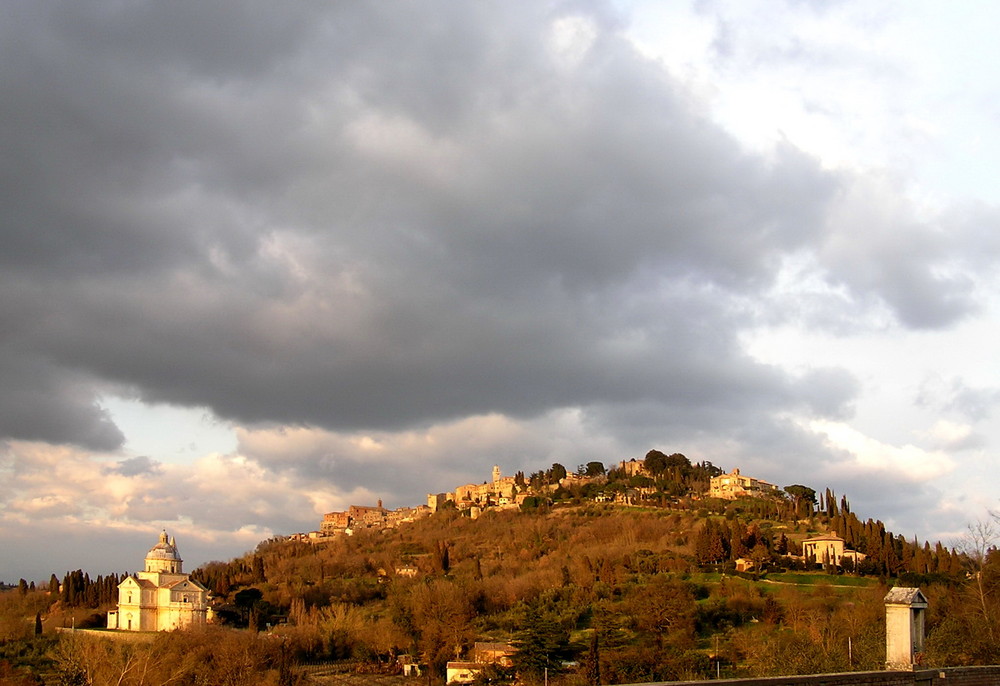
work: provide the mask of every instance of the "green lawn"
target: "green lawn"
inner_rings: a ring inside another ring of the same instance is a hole
[[[857,577],[844,575],[840,576],[830,575],[823,573],[813,573],[793,572],[777,574],[772,573],[757,581],[752,581],[738,576],[721,574],[717,572],[706,572],[692,575],[692,579],[704,583],[719,583],[724,577],[730,581],[743,581],[747,583],[754,583],[766,586],[774,584],[785,584],[803,586],[827,585],[845,587],[868,587],[878,585],[879,581],[873,578]]]
[[[868,587],[877,585],[879,581],[873,578],[850,576],[846,575],[838,576],[821,573],[791,573],[769,574],[765,577],[768,581],[782,583],[800,585],[820,585],[827,584],[835,586]]]

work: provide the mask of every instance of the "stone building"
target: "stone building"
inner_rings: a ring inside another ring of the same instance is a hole
[[[510,644],[477,642],[470,652],[470,659],[465,661],[449,661],[446,666],[446,684],[467,684],[475,681],[486,665],[494,664],[509,668],[513,665],[512,658],[516,652],[516,648]]]
[[[337,532],[341,532],[350,527],[350,515],[346,512],[341,512],[337,511],[324,514],[320,530],[324,534],[328,534]]]
[[[117,610],[108,613],[108,628],[129,631],[163,631],[176,629],[202,627],[206,624],[211,611],[208,604],[209,592],[204,586],[183,572],[183,563],[173,538],[169,540],[165,531],[160,534],[159,541],[146,555],[144,571],[125,578],[119,585],[119,598]]]
[[[808,538],[802,541],[803,558],[808,561],[812,561],[818,564],[831,564],[838,567],[843,566],[844,559],[850,559],[855,565],[865,558],[865,554],[845,548],[845,540],[834,531],[829,534]]]
[[[331,512],[324,514],[319,531],[313,532],[304,540],[319,540],[342,534],[349,534],[358,529],[374,528],[381,529],[392,529],[403,523],[411,522],[428,515],[432,512],[430,507],[422,505],[413,508],[405,507],[389,510],[384,508],[381,499],[376,506],[367,506],[351,505],[347,511]]]
[[[499,466],[494,464],[491,474],[491,481],[480,484],[468,484],[457,486],[453,492],[431,494],[427,494],[427,504],[431,511],[435,511],[448,501],[452,501],[458,508],[463,510],[475,507],[480,508],[514,504],[516,487],[514,476],[503,476]]]
[[[925,622],[925,614],[929,603],[919,588],[905,587],[893,587],[884,599],[886,610],[886,669],[911,670],[917,666],[924,648]]]
[[[379,499],[376,506],[368,506],[350,505],[348,512],[351,528],[379,528],[384,527],[387,517],[387,511],[383,506],[381,499]]]
[[[621,461],[616,468],[621,471],[626,477],[631,477],[639,475],[648,475],[645,466],[645,461],[632,458],[627,461]]]
[[[737,467],[730,473],[710,478],[709,497],[727,499],[731,500],[742,497],[756,497],[777,495],[780,491],[776,486],[765,481],[742,475]]]

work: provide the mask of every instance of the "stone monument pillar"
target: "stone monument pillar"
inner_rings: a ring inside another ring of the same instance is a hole
[[[926,598],[918,588],[896,587],[889,591],[884,600],[886,608],[886,670],[912,670],[918,665],[918,655],[924,650],[925,613],[928,603]]]

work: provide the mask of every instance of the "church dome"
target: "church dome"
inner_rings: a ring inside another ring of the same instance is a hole
[[[150,549],[145,558],[147,571],[155,571],[178,572],[182,571],[180,565],[182,561],[176,546],[174,539],[168,539],[166,532],[164,530],[160,535],[158,543]]]
[[[159,542],[150,550],[146,557],[147,559],[174,560],[179,560],[179,555],[176,546],[172,541],[168,541],[167,532],[163,531],[160,536]]]

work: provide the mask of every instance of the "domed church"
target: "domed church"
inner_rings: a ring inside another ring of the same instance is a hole
[[[158,543],[152,547],[145,557],[145,570],[134,575],[126,577],[119,585],[118,609],[108,613],[108,629],[138,631],[160,631],[205,626],[211,611],[208,605],[208,590],[201,584],[182,572],[182,562],[175,541],[163,531],[160,535]]]

